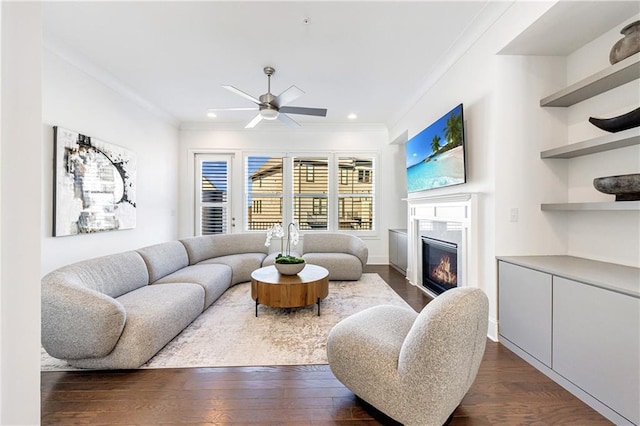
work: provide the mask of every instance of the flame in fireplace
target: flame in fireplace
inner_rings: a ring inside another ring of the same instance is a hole
[[[431,277],[435,280],[447,284],[451,285],[455,285],[457,282],[457,276],[451,269],[451,263],[449,255],[443,255],[440,260],[439,264],[432,270]]]

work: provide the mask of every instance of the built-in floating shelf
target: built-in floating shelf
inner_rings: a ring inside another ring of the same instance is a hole
[[[640,211],[640,201],[620,201],[618,202],[593,202],[571,203],[547,203],[541,204],[541,210],[544,211]]]
[[[568,107],[612,89],[623,85],[636,79],[640,78],[640,53],[637,53],[603,70],[542,99],[539,106],[552,107]]]
[[[640,127],[610,134],[592,139],[564,146],[543,151],[540,154],[540,158],[558,158],[563,159],[572,158],[595,153],[621,148],[634,145],[640,145]]]

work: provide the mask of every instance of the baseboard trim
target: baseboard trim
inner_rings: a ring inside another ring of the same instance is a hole
[[[488,338],[495,342],[499,342],[498,333],[498,323],[495,319],[491,318],[489,318],[488,334]]]

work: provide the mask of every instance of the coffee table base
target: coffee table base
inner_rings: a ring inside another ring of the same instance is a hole
[[[258,317],[258,310],[259,302],[258,298],[256,298],[255,309],[255,317]],[[321,300],[318,296],[317,301],[317,305],[318,307],[317,312],[317,316],[320,316],[320,310]]]

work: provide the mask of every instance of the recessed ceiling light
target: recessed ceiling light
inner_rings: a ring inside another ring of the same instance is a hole
[[[216,118],[217,116],[217,115],[213,110],[212,112],[211,110],[207,112],[207,117],[212,118]]]
[[[354,113],[350,113],[347,117],[348,119],[353,120],[357,119],[357,115]]]

